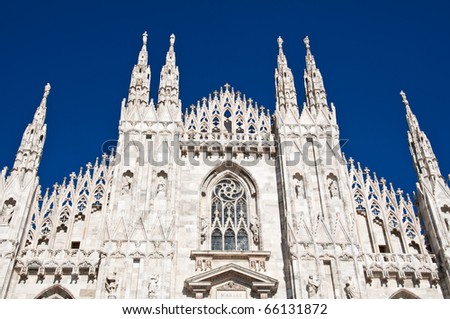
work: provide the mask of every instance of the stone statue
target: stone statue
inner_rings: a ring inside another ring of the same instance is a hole
[[[252,233],[253,238],[253,242],[257,245],[259,242],[259,222],[257,217],[256,216],[253,220],[253,221],[250,226],[250,230]]]
[[[146,45],[147,43],[148,34],[146,30],[142,35],[143,43],[143,45]]]
[[[159,181],[158,183],[156,193],[157,191],[157,196],[158,198],[165,197],[166,187],[165,181],[164,177],[160,176]]]
[[[117,273],[115,272],[106,277],[106,279],[105,288],[108,293],[108,299],[115,299],[117,298],[116,294],[118,286]]]
[[[48,82],[45,86],[44,93],[44,98],[47,98],[50,92],[51,87],[49,83]]]
[[[314,298],[317,294],[320,283],[319,279],[314,277],[315,276],[310,275],[307,282],[306,289],[308,294],[308,298],[310,299]]]
[[[14,205],[13,201],[9,200],[4,202],[2,209],[0,213],[0,223],[9,223],[9,221],[14,211]]]
[[[297,200],[299,198],[305,197],[304,196],[303,181],[297,180],[295,186],[295,190]]]
[[[148,287],[148,296],[150,297],[156,294],[157,290],[159,290],[159,275],[152,275],[149,280]]]
[[[122,194],[129,194],[131,189],[132,181],[132,176],[126,175],[123,176]]]
[[[339,195],[338,188],[336,180],[331,180],[329,187],[330,195],[332,198],[340,196]]]
[[[353,284],[352,279],[353,278],[349,277],[349,280],[346,282],[344,290],[346,295],[347,299],[357,299],[358,297],[356,290]]]
[[[208,226],[205,217],[201,217],[201,233],[200,231],[201,237],[201,244],[203,244],[206,239],[207,232],[207,228]]]

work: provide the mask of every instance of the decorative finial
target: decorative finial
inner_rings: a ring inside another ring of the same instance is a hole
[[[401,89],[400,94],[402,98],[402,100],[406,107],[406,105],[409,105],[409,103],[406,97],[406,95],[404,91],[402,90]]]
[[[144,47],[147,43],[147,41],[148,35],[146,30],[142,35],[143,43]]]
[[[304,43],[306,47],[306,49],[310,49],[310,43],[309,38],[307,35],[304,39]]]
[[[170,37],[170,46],[172,46],[173,48],[175,41],[175,35],[172,33]]]
[[[277,40],[279,49],[282,49],[283,40],[280,35]]]
[[[44,91],[44,98],[47,98],[48,94],[49,95],[51,87],[49,83],[48,82],[45,86]]]

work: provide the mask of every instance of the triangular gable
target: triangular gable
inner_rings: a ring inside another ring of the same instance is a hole
[[[208,271],[207,271],[186,279],[185,282],[185,289],[197,298],[202,298],[209,295],[211,287],[224,284],[230,281],[237,283],[238,285],[250,288],[254,295],[260,298],[265,298],[273,296],[277,291],[279,281],[268,276],[241,266],[231,263]]]

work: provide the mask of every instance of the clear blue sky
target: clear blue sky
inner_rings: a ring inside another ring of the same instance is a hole
[[[274,109],[274,73],[277,51],[276,37],[283,36],[286,57],[295,77],[299,102],[303,101],[304,36],[309,35],[313,53],[324,78],[329,100],[335,103],[342,138],[350,139],[343,151],[397,186],[411,192],[416,181],[407,144],[404,108],[399,95],[401,88],[406,92],[412,108],[430,139],[444,175],[450,172],[450,153],[448,147],[450,104],[449,90],[450,58],[450,7],[446,1],[233,1],[89,1],[24,1],[3,3],[0,15],[0,94],[1,98],[0,165],[11,167],[25,127],[30,122],[42,96],[44,86],[48,81],[52,85],[47,114],[48,133],[39,173],[43,186],[48,187],[101,155],[101,146],[104,141],[117,138],[121,99],[126,97],[132,68],[137,59],[143,31],[149,31],[148,44],[152,74],[151,96],[156,99],[159,74],[164,61],[171,32],[176,35],[176,50],[183,107],[187,107],[227,82],[259,103]]]

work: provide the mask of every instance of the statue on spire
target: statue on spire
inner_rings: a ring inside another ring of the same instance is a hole
[[[409,103],[406,97],[406,95],[404,91],[402,89],[400,93],[400,94],[402,98],[402,100],[406,107],[406,105],[409,105]]]
[[[48,82],[45,86],[44,91],[44,96],[42,97],[47,98],[50,92],[51,87],[49,83]]]
[[[170,46],[173,47],[175,42],[175,35],[172,33],[170,37]]]
[[[148,35],[146,30],[142,35],[143,40],[143,44],[144,46],[147,45],[147,41]]]
[[[283,40],[280,35],[277,40],[279,48],[280,49],[282,49]]]
[[[310,49],[310,43],[309,38],[307,35],[304,39],[304,43],[306,47],[306,49]]]

